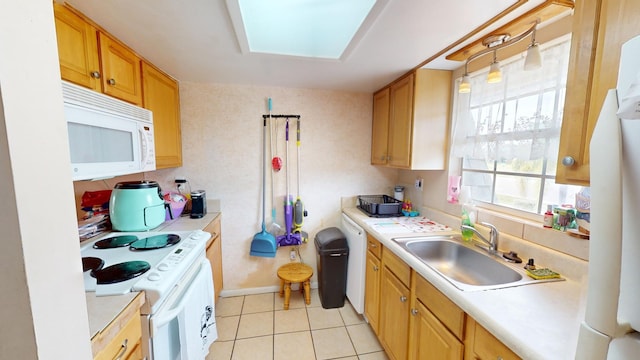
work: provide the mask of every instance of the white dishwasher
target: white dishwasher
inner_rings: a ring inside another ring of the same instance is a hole
[[[345,236],[349,247],[348,270],[347,269],[346,295],[356,312],[360,314],[364,313],[365,280],[366,262],[367,240],[365,231],[357,224],[346,215],[342,213],[341,229]]]

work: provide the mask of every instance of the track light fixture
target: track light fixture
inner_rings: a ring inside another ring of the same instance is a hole
[[[493,51],[493,59],[490,65],[490,69],[487,79],[487,83],[496,83],[502,81],[502,76],[499,63],[497,59],[497,50],[514,44],[531,35],[531,43],[528,48],[524,66],[524,70],[533,70],[541,67],[541,57],[538,43],[535,40],[536,29],[538,22],[537,20],[529,29],[514,38],[510,38],[509,34],[502,34],[492,35],[484,39],[483,44],[488,48],[470,56],[465,63],[465,71],[459,86],[459,93],[469,93],[471,89],[468,72],[468,64],[479,57]]]

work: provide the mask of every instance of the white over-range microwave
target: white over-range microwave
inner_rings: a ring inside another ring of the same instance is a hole
[[[151,111],[70,83],[62,80],[65,118],[67,122],[72,174],[73,180],[82,180],[103,179],[123,175],[156,170],[153,120],[153,116]]]

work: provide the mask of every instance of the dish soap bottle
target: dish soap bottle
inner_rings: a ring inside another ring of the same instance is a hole
[[[464,225],[474,227],[476,220],[476,210],[475,206],[469,196],[468,191],[464,191],[462,196],[463,200],[461,220],[461,224]],[[472,230],[461,230],[462,239],[466,242],[470,242],[474,234]]]

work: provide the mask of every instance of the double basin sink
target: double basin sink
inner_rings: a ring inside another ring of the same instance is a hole
[[[501,256],[488,254],[476,248],[471,244],[464,244],[459,235],[435,235],[417,237],[395,238],[393,240],[423,263],[443,277],[459,289],[465,291],[473,291],[497,289],[551,281],[557,281],[562,279],[552,279],[536,280],[528,276],[523,268],[523,263],[515,264],[509,263]]]

